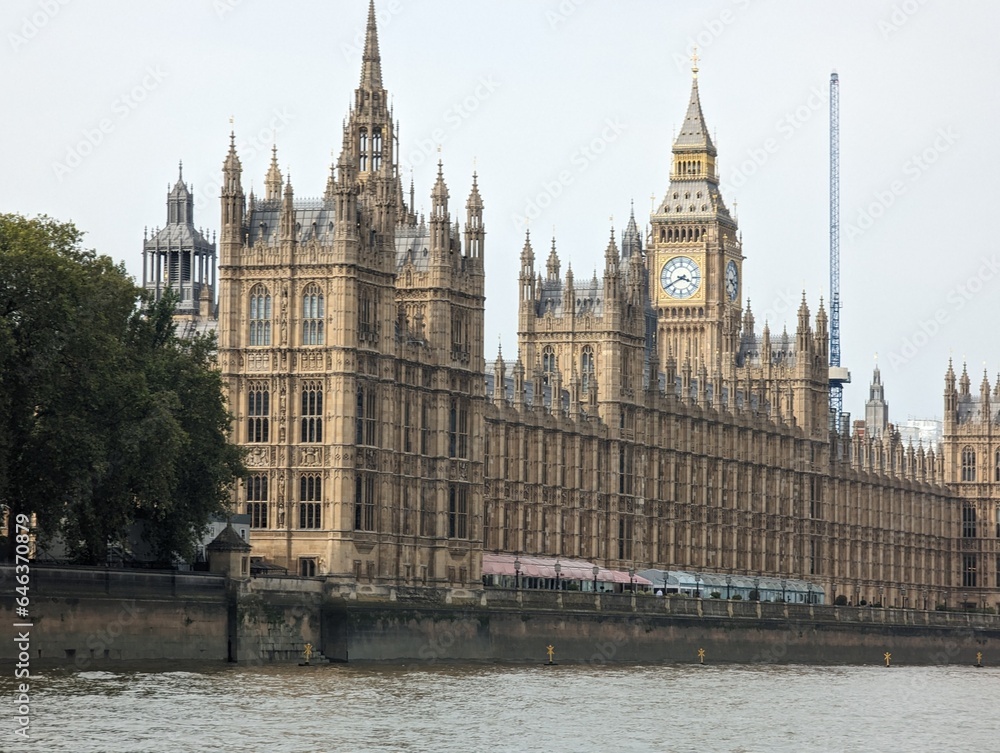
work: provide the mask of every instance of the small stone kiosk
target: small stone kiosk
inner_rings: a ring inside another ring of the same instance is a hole
[[[206,546],[206,551],[208,555],[210,572],[220,574],[233,579],[245,579],[249,577],[249,554],[251,547],[236,531],[229,522],[216,538]]]

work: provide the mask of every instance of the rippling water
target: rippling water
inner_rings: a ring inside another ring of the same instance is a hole
[[[33,679],[31,745],[19,745],[10,734],[12,713],[5,711],[0,750],[70,751],[77,753],[216,751],[364,753],[390,751],[547,753],[557,751],[592,753],[609,751],[690,753],[934,752],[1000,750],[996,702],[1000,694],[1000,669],[963,667],[916,668],[705,665],[587,666],[406,665],[397,667],[328,665],[305,668],[288,666],[195,668],[139,671],[44,671]],[[11,670],[0,681],[3,697],[13,699]]]

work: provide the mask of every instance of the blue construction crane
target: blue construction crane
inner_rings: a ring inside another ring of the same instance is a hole
[[[830,316],[829,393],[831,430],[839,433],[843,406],[843,385],[850,382],[850,374],[847,368],[841,366],[840,301],[840,226],[839,169],[839,80],[837,72],[832,72],[830,80],[830,291]]]

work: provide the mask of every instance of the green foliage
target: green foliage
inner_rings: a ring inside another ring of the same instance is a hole
[[[211,363],[214,341],[208,337],[185,342],[176,337],[172,320],[173,300],[147,301],[119,263],[80,248],[81,235],[73,225],[46,218],[29,219],[14,215],[0,215],[0,501],[15,512],[35,513],[41,539],[61,535],[76,561],[104,563],[110,545],[122,544],[132,522],[145,519],[157,557],[165,560],[190,553],[196,531],[204,527],[211,515],[223,511],[231,483],[242,470],[239,451],[227,442],[229,418],[223,402],[220,376]]]
[[[846,606],[848,602],[848,597],[844,594],[839,594],[835,599],[834,604],[837,606]]]

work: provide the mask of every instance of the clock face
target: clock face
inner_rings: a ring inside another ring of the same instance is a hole
[[[737,266],[734,261],[730,260],[727,264],[725,278],[725,288],[728,299],[731,303],[736,300],[739,290],[739,278]]]
[[[673,258],[665,264],[661,272],[660,281],[663,290],[673,298],[682,299],[689,299],[699,290],[702,277],[700,268],[694,260],[685,256],[679,256]]]

